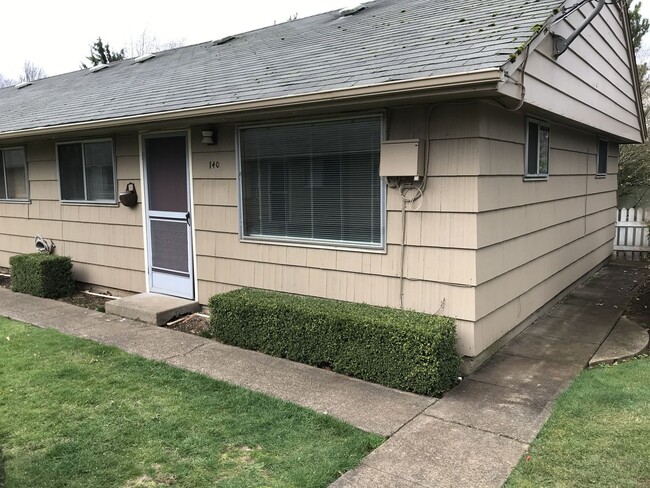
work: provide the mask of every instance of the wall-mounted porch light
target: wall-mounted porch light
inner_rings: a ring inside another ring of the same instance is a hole
[[[202,135],[202,138],[201,143],[207,145],[211,145],[215,144],[216,135],[216,131],[212,130],[203,130],[201,131]]]

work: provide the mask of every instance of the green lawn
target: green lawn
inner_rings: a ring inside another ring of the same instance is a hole
[[[354,466],[370,451],[382,442],[382,438],[361,431],[325,415],[163,364],[139,358],[108,347],[0,318],[0,443],[4,456],[5,473],[0,472],[0,484],[6,475],[6,488],[29,487],[187,487],[221,486],[226,487],[323,487]]]
[[[610,367],[601,367],[583,372],[557,402],[550,419],[532,445],[528,455],[522,459],[506,485],[511,488],[516,487],[574,486],[615,487],[650,487],[650,358],[646,357]]]

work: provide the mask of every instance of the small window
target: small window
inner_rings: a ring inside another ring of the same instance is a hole
[[[61,201],[115,203],[115,192],[113,146],[111,141],[94,141],[92,142],[66,143],[57,144],[57,152],[61,197]]]
[[[25,153],[23,148],[9,148],[0,150],[0,200],[17,200],[24,201],[28,199],[27,174]]]
[[[379,162],[381,138],[381,120],[378,116],[356,119],[327,121],[286,125],[246,128],[240,130],[241,185],[242,191],[242,234],[244,238],[280,240],[322,245],[342,245],[356,247],[379,248],[383,246],[382,216],[383,212],[383,183],[379,176]]]
[[[548,177],[549,171],[550,147],[550,129],[548,125],[538,121],[529,120],[527,126],[526,167],[526,178],[537,179],[544,179]]]
[[[603,139],[598,139],[598,148],[597,171],[597,176],[607,176],[607,168],[609,148],[609,144],[607,140]]]

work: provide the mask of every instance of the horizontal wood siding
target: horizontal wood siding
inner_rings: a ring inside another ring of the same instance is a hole
[[[499,139],[491,139],[481,153],[481,166],[484,171],[479,178],[479,207],[477,231],[477,267],[475,353],[482,351],[611,254],[615,218],[618,148],[614,143],[610,145],[607,177],[596,177],[596,167],[598,135],[578,131],[561,125],[551,124],[551,149],[548,181],[524,181],[525,130],[506,129],[512,126],[525,128],[526,120],[524,115],[510,113],[498,108],[484,105],[483,116],[486,128],[501,124]]]
[[[626,39],[617,5],[606,4],[599,15],[584,30],[556,61],[552,55],[552,39],[549,35],[530,55],[526,65],[526,102],[550,112],[596,128],[604,134],[610,134],[618,138],[642,142],[642,134],[638,115],[637,94],[632,75],[633,71],[626,44]],[[565,20],[552,27],[552,32],[567,37],[580,25],[595,6],[589,2]]]
[[[389,189],[387,197],[387,248],[386,253],[317,248],[262,242],[241,242],[239,235],[238,188],[236,162],[236,126],[220,124],[218,145],[208,146],[200,144],[200,130],[193,130],[192,150],[199,291],[199,300],[204,304],[211,295],[246,286],[387,306],[399,307],[402,227],[402,203],[396,190]],[[404,306],[408,308],[430,313],[443,313],[457,318],[461,350],[470,351],[475,307],[473,286],[476,282],[477,223],[480,139],[479,103],[437,106],[432,114],[430,126],[431,154],[429,169],[429,186],[420,207],[406,212]],[[389,139],[426,138],[427,108],[391,109],[387,131]],[[210,161],[219,161],[219,168],[211,167]]]
[[[145,291],[145,279],[141,205],[131,209],[122,206],[61,204],[59,200],[59,184],[56,166],[55,141],[32,143],[25,145],[31,201],[27,203],[0,203],[0,266],[9,267],[9,259],[12,255],[34,252],[34,236],[38,234],[55,241],[57,254],[70,256],[73,260],[73,272],[77,280],[107,287],[131,291]],[[140,183],[139,148],[137,135],[114,137],[118,192],[123,190],[128,182],[133,182],[141,196]]]

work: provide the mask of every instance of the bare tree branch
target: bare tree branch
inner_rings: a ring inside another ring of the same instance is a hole
[[[20,74],[19,79],[20,82],[33,81],[43,78],[47,76],[44,70],[30,61],[26,60],[23,65],[23,73]]]
[[[176,48],[181,47],[185,44],[184,39],[167,41],[164,42],[159,40],[157,36],[150,34],[145,28],[141,34],[134,38],[131,38],[130,45],[127,49],[127,57],[137,57],[149,53],[153,53]]]
[[[17,82],[11,78],[7,78],[0,74],[0,88],[11,86],[12,86],[18,83]]]

